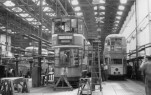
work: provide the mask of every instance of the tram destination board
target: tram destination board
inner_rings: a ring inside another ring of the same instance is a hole
[[[59,35],[58,38],[58,43],[62,45],[66,45],[67,44],[68,45],[73,44],[73,36],[71,35]]]

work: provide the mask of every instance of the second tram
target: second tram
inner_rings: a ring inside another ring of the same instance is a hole
[[[103,55],[104,59],[104,63],[107,64],[108,68],[108,77],[115,76],[120,76],[124,78],[126,74],[126,41],[125,37],[120,34],[111,34],[107,36],[105,40],[104,49]]]

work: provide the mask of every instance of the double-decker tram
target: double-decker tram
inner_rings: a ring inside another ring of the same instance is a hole
[[[107,64],[108,68],[108,77],[115,76],[122,76],[120,77],[124,78],[126,74],[126,41],[125,37],[119,34],[111,34],[107,36],[105,40],[104,50],[103,55],[104,59],[104,63]]]
[[[52,27],[52,48],[54,49],[55,53],[55,60],[54,73],[55,81],[57,81],[61,75],[65,75],[67,77],[67,81],[72,85],[77,86],[79,79],[80,78],[82,74],[82,70],[83,60],[85,59],[84,54],[84,49],[86,42],[84,35],[85,28],[84,24],[83,19],[78,17],[72,16],[67,16],[63,17],[59,17],[53,18]]]

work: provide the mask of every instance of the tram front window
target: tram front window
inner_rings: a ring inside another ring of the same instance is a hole
[[[58,64],[54,64],[57,66],[63,66],[67,67],[78,66],[80,63],[79,53],[79,49],[73,48],[75,49],[71,48],[73,49],[69,48],[60,48],[59,55]]]
[[[78,33],[78,31],[77,26],[78,28],[77,21],[79,19],[68,19],[70,18],[66,19],[68,18],[64,18],[62,19],[55,19],[54,25],[55,25],[54,29],[54,33],[62,33],[60,34],[65,33]]]
[[[114,64],[122,64],[122,59],[111,59],[111,63]]]

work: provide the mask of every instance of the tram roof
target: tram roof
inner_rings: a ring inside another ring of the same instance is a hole
[[[111,34],[107,36],[106,39],[108,38],[119,37],[125,37],[123,35],[119,34]]]

